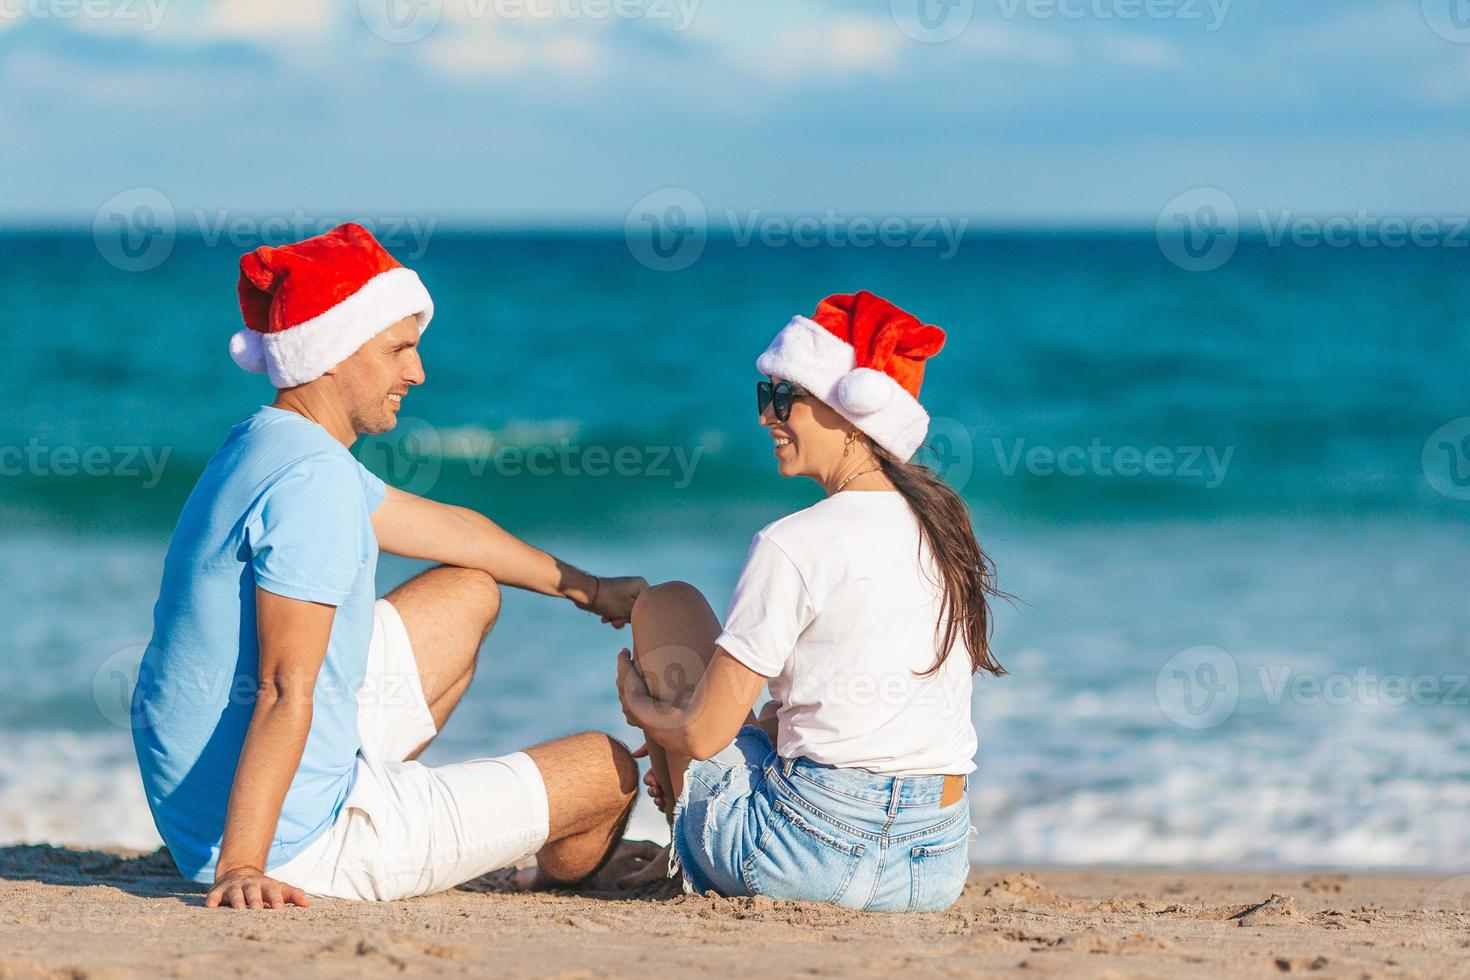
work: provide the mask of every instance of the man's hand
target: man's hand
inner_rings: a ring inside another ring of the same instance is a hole
[[[598,578],[595,594],[586,604],[578,603],[579,608],[592,612],[600,616],[603,621],[621,630],[630,620],[633,606],[638,597],[649,585],[642,577],[620,577],[616,578]]]
[[[301,889],[276,881],[255,868],[237,868],[227,873],[217,881],[209,891],[205,904],[207,908],[226,907],[237,909],[279,909],[291,905],[306,907],[310,904],[307,895]]]

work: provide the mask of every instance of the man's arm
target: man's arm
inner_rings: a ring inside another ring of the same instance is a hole
[[[392,554],[485,571],[499,583],[547,595],[564,597],[619,627],[628,621],[634,601],[648,583],[637,577],[598,579],[513,536],[483,515],[471,509],[437,502],[390,487],[371,519],[380,548]]]
[[[259,652],[259,682],[258,693],[232,785],[215,882],[206,899],[206,907],[259,908],[310,904],[302,890],[265,876],[265,866],[287,791],[299,765],[311,724],[315,683],[327,651],[335,606],[282,597],[256,587],[256,611]]]

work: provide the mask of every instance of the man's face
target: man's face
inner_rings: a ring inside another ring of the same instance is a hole
[[[388,431],[395,427],[402,399],[410,387],[422,383],[425,376],[417,349],[420,333],[416,317],[410,316],[379,333],[329,373],[333,377],[354,431],[370,435]]]

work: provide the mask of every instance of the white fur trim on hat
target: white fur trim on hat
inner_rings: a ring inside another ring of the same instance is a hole
[[[891,377],[873,369],[855,367],[855,349],[807,317],[796,316],[780,332],[755,364],[760,373],[800,384],[891,453],[906,461],[919,449],[928,430],[929,416],[917,400]]]
[[[433,301],[416,273],[402,266],[378,274],[347,298],[314,318],[279,332],[264,334],[246,328],[231,337],[230,353],[237,364],[249,372],[266,372],[276,388],[288,388],[314,380],[353,354],[373,337],[407,317],[416,316],[421,334],[427,327],[434,314]]]

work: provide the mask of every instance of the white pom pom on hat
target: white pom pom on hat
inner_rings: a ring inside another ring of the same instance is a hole
[[[268,368],[261,332],[246,328],[235,333],[230,339],[229,350],[233,360],[240,367],[249,372],[258,373],[265,372]]]
[[[837,396],[842,408],[855,415],[868,416],[881,411],[892,403],[896,386],[887,375],[869,368],[858,367],[849,372],[840,379],[837,390]]]

